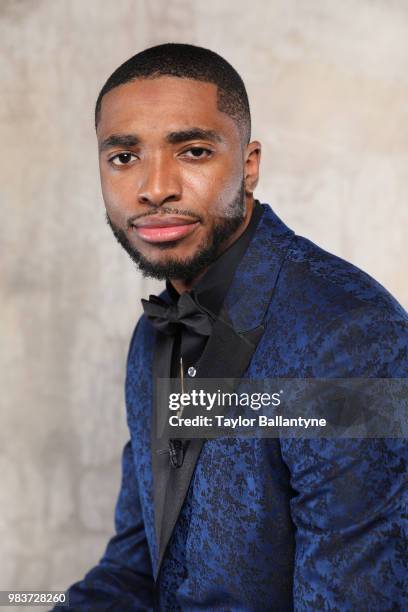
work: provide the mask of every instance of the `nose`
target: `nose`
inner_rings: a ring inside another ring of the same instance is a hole
[[[158,155],[148,161],[146,161],[142,178],[138,191],[138,203],[155,207],[159,207],[166,203],[179,201],[181,198],[181,181],[173,162],[163,155]]]

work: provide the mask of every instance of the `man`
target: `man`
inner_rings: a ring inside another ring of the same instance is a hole
[[[157,437],[154,383],[158,377],[245,378],[404,378],[407,372],[406,312],[384,288],[362,271],[295,234],[267,207],[252,196],[258,180],[261,144],[250,140],[250,112],[244,84],[233,68],[216,53],[191,45],[164,44],[135,55],[114,72],[101,90],[96,107],[96,124],[103,195],[110,227],[119,242],[145,274],[168,281],[161,297],[143,301],[145,312],[134,330],[127,362],[126,397],[130,442],[124,447],[122,482],[115,515],[116,532],[98,565],[69,590],[71,610],[277,610],[406,610],[406,501],[404,485],[407,449],[403,439],[233,438],[170,440],[164,447]]]

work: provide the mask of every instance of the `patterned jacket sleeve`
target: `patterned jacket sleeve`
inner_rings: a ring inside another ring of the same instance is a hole
[[[408,609],[408,537],[407,484],[408,440],[403,438],[370,438],[281,440],[282,455],[291,472],[291,484],[295,492],[291,505],[292,518],[296,527],[296,545],[294,583],[294,610],[301,612],[312,611],[349,612],[358,610],[371,612],[400,611]],[[407,377],[407,320],[364,309],[349,320],[335,321],[331,327],[319,334],[312,344],[317,367],[312,376],[338,378],[352,377],[401,378]]]
[[[153,590],[154,584],[150,556],[147,544],[134,471],[130,440],[124,447],[122,461],[122,481],[115,512],[115,534],[108,543],[105,553],[99,563],[87,573],[83,580],[72,585],[68,590],[69,606],[62,609],[74,612],[95,612],[99,610],[117,612],[138,612],[153,610]]]
[[[121,485],[115,509],[115,533],[108,543],[103,556],[97,565],[90,570],[81,581],[74,584],[68,589],[69,607],[62,608],[69,612],[142,612],[154,609],[154,581],[150,554],[146,537],[135,470],[131,441],[129,440],[124,447],[122,457],[122,470]],[[139,321],[132,335],[127,358],[127,371],[131,354],[136,342]]]

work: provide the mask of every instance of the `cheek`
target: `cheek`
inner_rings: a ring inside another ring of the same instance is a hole
[[[113,220],[127,217],[131,212],[131,207],[132,189],[126,182],[113,177],[108,173],[101,172],[101,186],[102,194],[106,209],[110,216]]]
[[[241,191],[244,175],[242,166],[235,161],[235,163],[225,164],[221,167],[217,168],[208,168],[199,173],[190,174],[183,177],[184,191],[187,198],[190,194],[199,206],[205,209],[205,215],[209,218],[225,217],[228,210]]]
[[[211,212],[214,216],[223,217],[230,215],[230,209],[232,204],[240,194],[242,186],[242,176],[240,175],[236,177],[225,183],[222,190],[219,191],[214,207]]]
[[[208,207],[207,212],[208,218],[213,220],[214,223],[219,222],[219,219],[228,217],[235,213],[235,207],[234,205],[242,190],[243,174],[238,172],[231,176],[223,176],[221,180],[217,182],[212,191],[211,196],[208,201]]]

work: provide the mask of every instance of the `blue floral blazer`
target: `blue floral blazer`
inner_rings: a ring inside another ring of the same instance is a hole
[[[191,441],[182,469],[174,470],[159,535],[155,522],[154,487],[152,464],[152,417],[153,361],[156,333],[144,316],[138,322],[131,341],[127,364],[126,401],[130,439],[123,451],[122,482],[116,508],[114,534],[98,564],[69,589],[70,610],[127,612],[147,610],[283,611],[366,612],[408,610],[407,495],[407,439],[400,438],[301,439],[227,438]],[[198,366],[198,377],[285,378],[407,378],[407,313],[379,283],[356,267],[291,231],[266,204],[264,212],[250,245],[238,267],[224,303],[224,317],[218,319]]]

